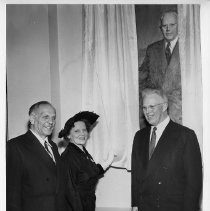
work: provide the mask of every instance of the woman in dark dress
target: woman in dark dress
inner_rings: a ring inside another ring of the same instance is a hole
[[[91,128],[97,120],[99,116],[92,112],[84,111],[75,115],[68,120],[65,124],[64,129],[59,132],[59,137],[70,141],[66,149],[61,156],[62,158],[64,174],[65,174],[66,192],[66,198],[68,210],[79,211],[95,211],[95,199],[96,201],[95,191],[96,185],[98,181],[103,175],[105,171],[112,163],[114,158],[114,154],[110,153],[107,160],[104,163],[98,164],[95,163],[92,157],[88,152],[85,147]]]

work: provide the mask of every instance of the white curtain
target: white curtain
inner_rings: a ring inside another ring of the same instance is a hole
[[[87,147],[97,162],[99,162],[105,159],[109,151],[114,150],[118,157],[113,164],[113,166],[123,168],[130,169],[130,160],[133,137],[135,133],[139,128],[139,111],[138,88],[138,66],[137,45],[135,11],[134,5],[84,5],[84,22],[83,27],[84,31],[83,48],[82,93],[82,100],[83,110],[93,111],[100,115],[98,123],[92,132]]]
[[[188,4],[186,5],[178,5],[178,24],[179,28],[180,56],[181,69],[182,83],[182,99],[183,125],[187,126],[191,128],[196,132],[200,146],[202,152],[202,132],[203,128],[202,121],[202,73],[201,60],[201,56],[200,25],[200,5],[192,5]]]

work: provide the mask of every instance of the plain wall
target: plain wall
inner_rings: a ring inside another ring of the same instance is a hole
[[[21,134],[25,132],[28,118],[28,110],[31,105],[36,102],[44,99],[51,101],[51,95],[50,74],[49,51],[49,34],[48,25],[47,6],[41,5],[20,5],[22,6],[14,5],[7,5],[7,25],[6,31],[7,35],[6,40],[7,44],[6,48],[7,54],[6,62],[7,68],[7,90],[8,112],[8,137],[11,138]]]
[[[30,106],[34,103],[40,100],[49,100],[55,105],[57,112],[57,122],[53,141],[58,142],[57,134],[68,118],[77,112],[81,110],[81,90],[82,51],[82,5],[49,5],[11,5],[7,5],[7,73],[8,93],[7,97],[8,103],[8,136],[11,138],[26,132],[26,125],[28,117],[27,113]],[[98,184],[96,193],[97,197],[96,203],[97,207],[111,207],[126,208],[130,207],[130,173],[123,169],[118,169],[110,168]]]

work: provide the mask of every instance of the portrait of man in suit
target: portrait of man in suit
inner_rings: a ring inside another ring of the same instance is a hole
[[[147,87],[156,88],[160,88],[164,90],[168,96],[169,104],[169,115],[171,119],[178,123],[182,123],[181,87],[181,74],[180,67],[179,48],[178,35],[177,12],[174,10],[170,10],[162,12],[160,19],[159,27],[161,31],[163,39],[160,40],[148,45],[144,59],[139,69],[139,84],[140,92]],[[141,126],[145,124],[142,122],[141,117],[144,117],[142,112],[140,116]],[[142,104],[142,100],[140,96],[140,105]]]
[[[162,89],[145,89],[142,91],[143,107],[143,112],[148,124],[150,125],[136,132],[134,139],[132,153],[132,169],[131,173],[132,177],[132,203],[133,211],[170,211],[198,211],[200,198],[202,187],[202,163],[200,150],[198,141],[194,131],[171,120],[168,115],[168,98]]]
[[[63,201],[62,184],[63,179],[62,178],[60,166],[60,156],[56,144],[50,140],[50,135],[52,134],[56,121],[56,112],[54,107],[47,101],[42,101],[36,103],[29,108],[29,119],[30,123],[29,130],[24,134],[12,139],[7,142],[6,161],[6,180],[7,184],[6,188],[7,196],[7,211],[61,211],[65,210]]]

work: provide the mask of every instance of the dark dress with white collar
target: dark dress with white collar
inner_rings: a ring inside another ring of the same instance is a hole
[[[83,151],[73,143],[69,143],[66,149],[61,156],[62,158],[63,170],[65,174],[66,192],[66,198],[68,206],[68,210],[79,211],[95,211],[95,199],[96,201],[95,191],[96,185],[98,181],[103,175],[104,171],[100,164],[96,164],[93,160],[92,156],[89,154],[85,148],[83,148]]]

